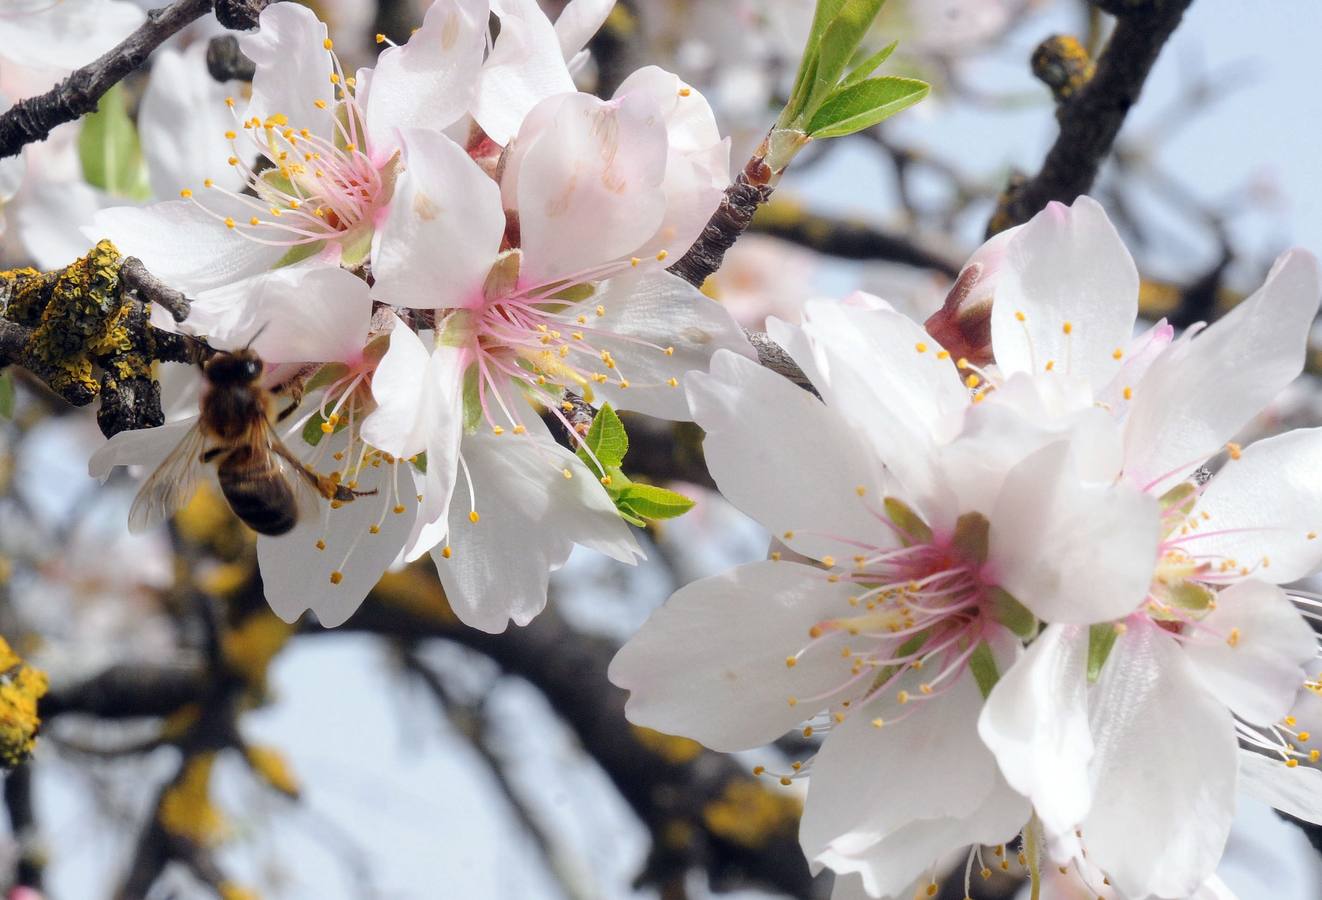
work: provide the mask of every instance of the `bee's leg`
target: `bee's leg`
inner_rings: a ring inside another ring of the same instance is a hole
[[[203,452],[200,456],[200,461],[203,463],[209,463],[213,461],[225,451],[226,447],[213,447]]]
[[[279,412],[275,420],[277,424],[284,422],[288,418],[296,411],[299,405],[297,398],[294,402]]]

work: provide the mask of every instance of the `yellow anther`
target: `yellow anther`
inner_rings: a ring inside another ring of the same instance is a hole
[[[401,504],[398,504],[391,509],[394,514],[403,514],[405,511],[405,506]]]
[[[957,369],[966,369],[971,365],[967,359],[968,358],[961,357],[956,361]]]
[[[938,885],[934,882],[927,885],[926,893],[928,897],[932,897],[936,895],[938,890]]]
[[[665,355],[670,356],[674,356],[675,348],[672,346],[667,346],[663,351]]]
[[[1240,638],[1240,630],[1236,627],[1231,629],[1226,641],[1229,646],[1234,647],[1238,645]]]
[[[1026,318],[1025,314],[1021,311],[1016,311],[1014,315],[1017,321],[1021,322],[1025,322]]]
[[[336,73],[330,73],[329,78],[330,83],[337,86],[340,82],[340,76]]]
[[[981,877],[985,880],[990,878],[993,874],[991,869],[984,866],[980,871]]]
[[[843,712],[837,712],[832,714],[832,718],[835,723],[840,724],[844,722],[846,717]],[[849,701],[845,701],[843,705],[847,706]]]
[[[977,387],[981,380],[979,376],[971,373],[966,377],[965,382],[966,387],[971,389]]]
[[[1285,765],[1289,768],[1296,768],[1299,764],[1297,759],[1291,758],[1286,761]]]
[[[338,510],[343,506],[343,502],[337,499],[331,500],[329,505],[332,510]]]
[[[811,639],[817,639],[824,633],[822,627],[819,625],[815,625],[810,627],[808,634]]]
[[[331,571],[329,579],[331,584],[337,585],[341,583],[343,579],[343,573],[337,570],[338,571]]]
[[[316,549],[320,551],[324,551],[327,545],[324,540],[320,539],[315,542]]]
[[[808,738],[812,737],[814,730],[812,726],[805,726],[802,730],[803,737]]]
[[[669,255],[667,250],[662,250],[657,253],[655,257],[657,261],[664,261]]]
[[[679,387],[679,382],[677,378],[672,376],[667,381],[668,386],[675,388]]]
[[[917,342],[915,345],[916,352],[920,353],[924,353],[928,350],[928,345],[923,342]]]
[[[920,691],[925,695],[931,695],[933,691],[932,685],[926,683],[920,684]]]
[[[380,530],[380,526],[374,524],[369,527],[369,533],[373,535],[379,534]]]
[[[765,773],[766,770],[764,766],[759,765],[752,768],[752,774],[755,776],[760,776]]]
[[[630,384],[627,380],[621,379],[618,385],[621,389],[628,388]]]
[[[902,705],[907,704],[910,698],[908,692],[904,690],[900,690],[896,696],[898,702]]]
[[[326,110],[327,106],[326,100],[318,99],[314,101],[314,106],[319,109]]]
[[[1048,360],[1045,366],[1045,371],[1051,371],[1054,369],[1055,361],[1053,360]]]
[[[521,425],[516,425],[512,430],[513,434],[517,435],[521,435],[526,433],[526,427]]]
[[[1311,733],[1307,731],[1300,731],[1297,736],[1301,743],[1307,743],[1311,737]]]
[[[452,551],[451,547],[447,545],[442,550],[442,554],[443,558],[448,559],[452,558]]]
[[[1233,442],[1226,443],[1226,449],[1232,460],[1239,460],[1242,455],[1242,449],[1240,445]]]
[[[1072,332],[1072,323],[1068,321],[1063,323],[1062,330],[1065,335],[1070,335]]]
[[[936,357],[940,360],[946,360],[950,358],[949,352],[945,350],[941,350],[937,352]]]
[[[249,218],[249,224],[253,226],[259,225],[260,221],[258,217],[254,216]]]
[[[787,698],[787,702],[788,706],[793,707],[797,706],[798,700],[795,696],[791,696]]]
[[[1306,538],[1309,540],[1314,540],[1318,537],[1317,532],[1313,531],[1307,532]]]
[[[382,33],[377,33],[375,36],[375,42],[379,44],[386,42],[386,35]]]
[[[1117,347],[1112,353],[1112,358],[1118,361],[1122,359],[1124,354],[1123,350]]]
[[[231,217],[227,217],[224,221],[225,226],[230,229],[234,229],[236,226],[235,220]]]
[[[352,143],[347,143],[345,147],[346,152],[352,153],[357,151],[356,144]]]
[[[214,184],[213,180],[208,178],[203,181],[204,188],[214,188]]]
[[[239,158],[232,156],[227,158],[228,164],[232,166],[237,166],[239,163]]]
[[[567,468],[562,469],[562,474],[565,479],[572,479],[573,475],[572,471]]]
[[[885,723],[883,718],[878,717],[878,718],[873,719],[871,723],[873,727],[879,729],[883,727]]]
[[[637,267],[641,263],[641,259],[637,257],[631,257],[630,262],[631,267]]]
[[[612,482],[612,479],[610,475],[605,475],[600,478],[600,481],[603,486],[610,486]]]
[[[797,662],[797,658],[794,656],[787,656],[785,663],[787,668],[792,668],[796,666]]]
[[[229,140],[233,140],[237,137],[236,133],[232,130],[227,130],[225,133],[225,138]]]
[[[605,315],[606,311],[604,305],[597,305],[595,308],[595,312],[596,316],[601,317]]]
[[[225,102],[226,106],[230,108],[234,108],[235,102],[233,97],[226,97]]]
[[[786,776],[781,776],[779,781],[782,786],[790,786],[792,783],[792,779]]]
[[[689,97],[693,91],[688,86],[684,86],[679,89],[679,96],[684,97]]]
[[[1297,720],[1294,716],[1290,715],[1285,717],[1283,721],[1286,726],[1292,728],[1297,725]]]
[[[328,51],[333,49],[333,41],[328,38],[323,41],[323,48]]]
[[[471,523],[476,523],[479,521],[480,517],[476,510],[472,510],[469,514],[469,519]]]
[[[778,561],[781,559],[782,555],[780,551],[773,551],[769,553],[769,558],[773,561]]]
[[[347,76],[345,80],[346,85],[352,88],[356,86],[356,78],[353,76]]]
[[[498,425],[494,425],[492,429],[493,435],[499,436],[504,433],[504,428]]]
[[[830,568],[835,565],[835,557],[828,555],[821,558],[821,562],[824,567]]]
[[[182,189],[179,193],[180,197],[184,199],[188,199],[193,196],[193,192],[189,189]]]
[[[1125,400],[1132,400],[1133,395],[1133,391],[1132,387],[1126,386],[1123,391],[1123,396]]]
[[[783,533],[783,538],[786,540],[792,540],[794,537],[794,533],[791,529]]]

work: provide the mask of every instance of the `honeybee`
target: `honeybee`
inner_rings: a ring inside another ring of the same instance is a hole
[[[215,462],[221,489],[234,514],[256,531],[271,536],[286,534],[295,526],[301,508],[315,508],[318,497],[347,503],[362,494],[328,476],[321,475],[302,463],[281,441],[271,423],[272,394],[258,383],[264,366],[261,359],[247,348],[230,352],[217,352],[203,364],[204,385],[197,422],[146,481],[136,497],[129,514],[130,531],[141,531],[170,516],[193,495],[200,464]]]

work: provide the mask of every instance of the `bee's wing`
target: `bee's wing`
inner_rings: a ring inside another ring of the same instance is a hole
[[[257,426],[261,431],[260,442],[269,449],[268,460],[292,487],[299,517],[311,520],[321,516],[323,496],[318,489],[316,473],[300,460],[282,441],[271,423],[263,418]]]
[[[190,499],[196,488],[200,457],[207,441],[201,429],[195,424],[185,435],[180,442],[151,474],[141,487],[130,509],[128,525],[131,532],[138,533],[146,530],[166,519]]]

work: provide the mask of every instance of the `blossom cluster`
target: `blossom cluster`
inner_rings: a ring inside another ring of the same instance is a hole
[[[1208,329],[1191,328],[1177,340],[1165,321],[1134,337],[1139,280],[1134,263],[1100,206],[1085,196],[1068,208],[1056,203],[979,254],[992,351],[985,366],[953,355],[924,330],[873,296],[808,303],[801,328],[772,321],[769,331],[809,375],[818,397],[725,351],[685,383],[709,466],[723,494],[778,538],[770,558],[685,587],[652,617],[612,662],[611,678],[631,693],[627,713],[634,722],[730,751],[756,748],[793,729],[822,742],[814,757],[768,776],[809,782],[800,838],[807,856],[839,873],[837,896],[905,897],[935,893],[938,864],[969,846],[963,879],[1009,865],[1014,843],[1033,878],[1056,865],[1096,896],[1105,883],[1125,898],[1221,896],[1215,875],[1240,791],[1314,823],[1322,820],[1322,771],[1310,727],[1322,692],[1314,599],[1282,588],[1322,566],[1322,430],[1297,430],[1241,447],[1231,439],[1301,371],[1320,292],[1317,262],[1301,250],[1280,257],[1261,289]]]
[[[213,141],[228,148],[226,168],[160,203],[102,209],[86,229],[143,260],[152,272],[195,298],[182,329],[222,351],[249,348],[265,362],[264,386],[291,399],[280,435],[311,471],[329,473],[354,492],[301,517],[290,533],[259,538],[258,551],[267,598],[290,621],[310,607],[327,627],[345,621],[392,562],[432,555],[455,613],[469,625],[493,631],[529,621],[544,605],[548,575],[577,543],[629,562],[640,552],[608,489],[612,475],[590,451],[578,455],[556,443],[545,419],[571,428],[567,390],[591,402],[673,418],[688,417],[680,378],[722,349],[751,356],[744,334],[725,309],[664,268],[688,249],[718,205],[728,182],[729,149],[703,96],[669,72],[651,66],[631,74],[608,101],[576,91],[571,74],[612,3],[574,0],[553,24],[534,0],[437,0],[406,44],[384,48],[374,67],[351,73],[342,68],[324,24],[301,5],[272,4],[240,46],[257,65],[249,96],[224,97],[231,122]],[[113,438],[92,460],[92,472],[103,477],[117,464],[157,464],[192,433],[196,417]],[[145,526],[169,508],[136,509],[131,524]]]

